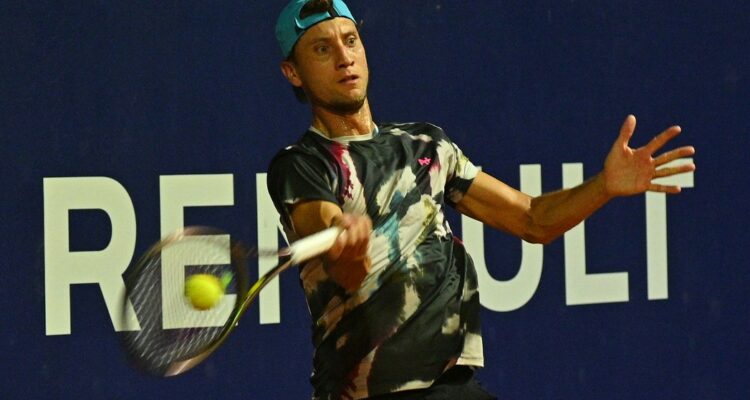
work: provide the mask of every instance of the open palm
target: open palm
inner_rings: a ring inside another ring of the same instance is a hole
[[[629,115],[621,127],[620,134],[607,157],[604,166],[604,177],[608,193],[613,196],[625,196],[638,194],[648,191],[668,193],[677,193],[681,190],[679,186],[664,185],[653,183],[654,179],[692,171],[696,169],[694,164],[688,163],[677,166],[658,168],[672,161],[695,154],[695,149],[691,146],[685,146],[654,156],[664,145],[681,132],[681,128],[677,125],[668,128],[655,137],[645,146],[635,149],[629,147],[629,142],[635,130],[636,120],[633,115]]]

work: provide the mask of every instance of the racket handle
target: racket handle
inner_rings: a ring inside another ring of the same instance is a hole
[[[291,260],[292,264],[298,264],[308,260],[324,253],[332,247],[342,230],[340,227],[331,227],[319,232],[296,241],[290,246],[291,254]]]

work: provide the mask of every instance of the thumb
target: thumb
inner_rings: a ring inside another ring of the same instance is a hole
[[[327,251],[326,256],[328,260],[332,261],[336,261],[340,257],[344,250],[346,246],[346,231],[342,231],[336,239],[336,240],[329,250]]]
[[[619,136],[616,142],[616,147],[624,147],[628,146],[630,140],[634,132],[636,125],[636,119],[634,115],[630,114],[626,118],[621,127]]]

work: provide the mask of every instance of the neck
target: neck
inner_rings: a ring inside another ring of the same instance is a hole
[[[375,127],[370,110],[368,101],[366,99],[362,106],[356,111],[348,113],[338,113],[322,107],[314,105],[312,108],[313,114],[312,126],[319,130],[331,138],[346,136],[366,135],[372,133]]]

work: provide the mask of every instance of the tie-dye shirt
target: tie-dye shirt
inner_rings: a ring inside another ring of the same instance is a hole
[[[315,350],[311,380],[315,399],[355,399],[403,390],[429,387],[449,365],[458,364],[483,366],[476,274],[472,262],[458,239],[453,236],[443,213],[445,204],[453,205],[461,199],[477,173],[477,169],[437,126],[421,123],[403,124],[381,124],[372,135],[329,138],[312,128],[295,144],[281,151],[270,164],[268,184],[270,194],[281,216],[288,237],[292,242],[297,238],[290,220],[291,206],[303,201],[320,200],[335,203],[346,213],[367,214],[374,221],[369,253],[373,266],[358,290],[348,293],[328,276],[319,258],[300,267],[300,277],[311,316]]]

